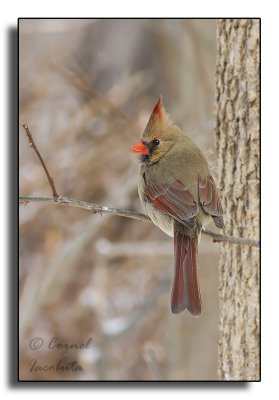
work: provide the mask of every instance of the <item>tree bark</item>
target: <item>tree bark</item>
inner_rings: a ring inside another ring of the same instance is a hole
[[[219,185],[224,210],[225,234],[241,237],[258,239],[259,235],[259,128],[259,29],[260,21],[256,19],[218,19],[217,24],[217,55],[216,90],[216,138],[219,176]],[[223,244],[221,250],[219,269],[219,297],[220,315],[219,326],[220,330],[219,349],[219,375],[221,380],[259,380],[259,249],[247,246]]]

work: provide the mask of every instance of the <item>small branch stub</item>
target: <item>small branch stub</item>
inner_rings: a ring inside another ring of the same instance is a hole
[[[53,179],[52,178],[49,173],[45,164],[35,143],[31,134],[29,128],[27,124],[23,124],[23,128],[25,129],[25,132],[29,140],[29,142],[37,155],[40,161],[47,176],[49,182],[52,189],[53,197],[56,202],[58,198],[59,197],[56,190]]]

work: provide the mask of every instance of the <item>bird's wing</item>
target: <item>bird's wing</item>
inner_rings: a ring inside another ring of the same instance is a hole
[[[222,228],[223,226],[223,213],[222,206],[218,191],[216,187],[215,183],[211,175],[206,179],[199,178],[199,200],[204,211],[212,216],[214,222],[217,227]]]
[[[195,218],[197,214],[198,210],[197,202],[189,190],[178,180],[174,180],[171,184],[155,184],[151,186],[145,186],[144,195],[145,201],[151,202],[156,208],[162,212],[171,216],[183,224],[192,229],[195,225]]]

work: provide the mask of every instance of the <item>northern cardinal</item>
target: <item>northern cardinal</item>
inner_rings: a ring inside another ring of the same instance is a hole
[[[139,195],[146,213],[157,226],[167,234],[174,237],[175,268],[171,296],[171,309],[173,313],[178,314],[186,308],[195,316],[201,314],[201,300],[199,287],[197,265],[198,245],[201,229],[212,219],[217,227],[223,228],[223,213],[220,198],[206,160],[197,145],[172,123],[163,106],[162,96],[160,96],[142,136],[141,140],[131,151],[140,155],[141,166],[138,187]]]

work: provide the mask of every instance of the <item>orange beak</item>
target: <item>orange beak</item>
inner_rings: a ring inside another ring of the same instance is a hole
[[[148,148],[146,144],[145,145],[142,141],[140,142],[130,150],[133,152],[139,154],[149,155],[150,153]]]

